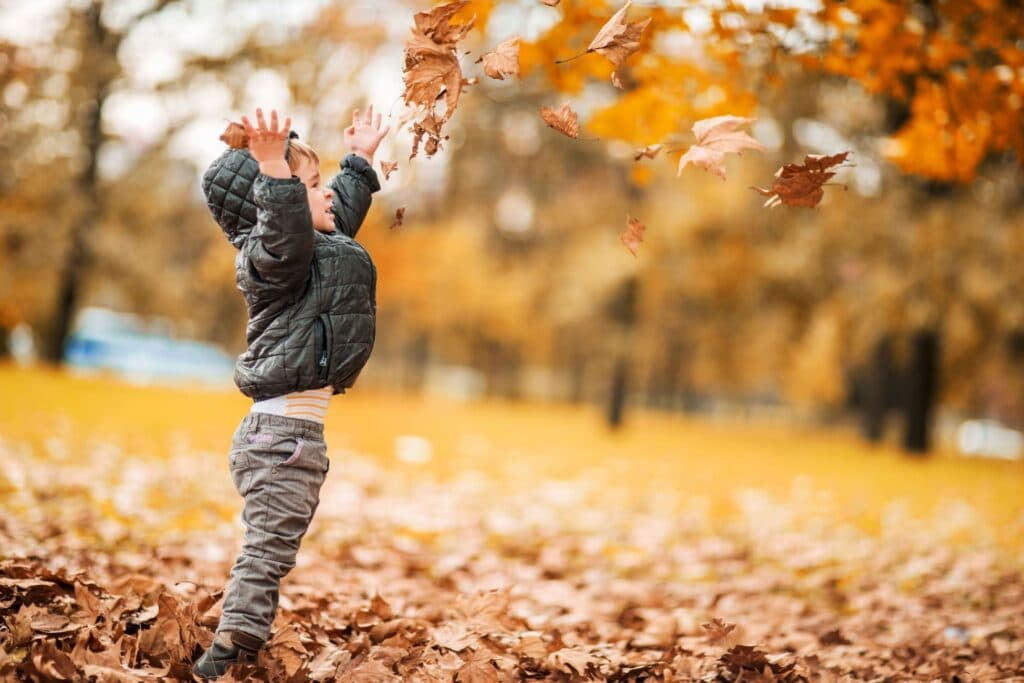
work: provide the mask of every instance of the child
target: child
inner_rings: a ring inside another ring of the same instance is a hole
[[[388,131],[370,106],[364,117],[356,110],[344,139],[351,152],[326,190],[321,186],[318,155],[289,132],[290,118],[279,128],[276,110],[271,112],[269,128],[260,109],[256,111],[257,125],[242,117],[247,145],[225,151],[203,175],[203,189],[213,215],[238,252],[235,262],[236,280],[248,306],[247,349],[236,361],[235,384],[255,402],[234,434],[228,462],[233,481],[244,502],[242,517],[245,528],[243,548],[233,567],[214,643],[195,664],[192,672],[204,679],[220,676],[235,662],[255,662],[258,649],[268,640],[277,605],[280,580],[294,567],[297,550],[318,505],[320,490],[329,467],[322,425],[330,397],[352,386],[369,357],[374,343],[376,270],[367,252],[354,239],[380,185],[371,164],[377,147]]]

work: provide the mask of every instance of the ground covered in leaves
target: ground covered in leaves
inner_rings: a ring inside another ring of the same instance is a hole
[[[505,476],[470,468],[440,476],[428,469],[332,446],[332,467],[319,510],[295,569],[285,580],[274,638],[261,653],[259,667],[233,671],[234,680],[301,681],[771,681],[1024,680],[1024,579],[1019,545],[997,542],[1006,536],[963,501],[943,507],[945,523],[890,506],[873,530],[833,512],[828,492],[800,483],[785,498],[747,487],[733,489],[733,514],[720,518],[693,504],[691,492],[652,481],[646,488],[595,460],[571,476],[531,476],[520,467]],[[228,570],[240,542],[239,503],[226,472],[225,455],[180,443],[162,454],[138,452],[130,439],[88,437],[64,424],[33,440],[20,425],[6,424],[0,435],[0,505],[0,680],[79,681],[190,680],[189,664],[212,639]]]

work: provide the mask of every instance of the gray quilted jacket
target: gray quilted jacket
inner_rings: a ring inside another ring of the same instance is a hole
[[[245,149],[229,149],[210,165],[201,182],[209,208],[231,243],[239,250],[235,260],[236,280],[248,306],[247,349],[238,357],[233,378],[242,393],[257,400],[333,384],[336,395],[352,386],[369,358],[375,339],[376,269],[367,251],[354,239],[371,204],[371,194],[381,188],[374,169],[362,158],[351,153],[341,162],[341,170],[331,181],[335,232],[327,234],[314,230],[304,184],[298,178],[276,179],[260,175],[258,164]]]

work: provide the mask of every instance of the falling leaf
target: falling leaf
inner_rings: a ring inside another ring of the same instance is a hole
[[[639,49],[641,35],[652,19],[650,17],[640,22],[630,23],[625,22],[625,16],[632,2],[627,2],[601,29],[587,48],[587,52],[595,51],[603,55],[616,67],[622,66],[628,57]],[[612,76],[613,84],[617,87],[622,87],[616,70]]]
[[[486,75],[494,79],[503,80],[507,76],[519,76],[519,43],[521,39],[519,36],[514,36],[499,44],[494,51],[484,54],[476,63],[483,62],[484,71]]]
[[[653,159],[663,149],[664,145],[659,143],[660,144],[649,145],[641,149],[637,150],[634,156],[634,161],[638,161],[644,158]]]
[[[635,257],[637,254],[637,249],[643,240],[643,235],[645,226],[639,219],[628,217],[628,224],[621,236],[621,241],[633,255]]]
[[[451,24],[451,20],[456,13],[468,4],[469,0],[456,0],[427,11],[418,12],[414,16],[415,27],[411,31],[412,35],[406,44],[404,54],[404,91],[402,96],[406,104],[415,108],[420,118],[410,129],[414,136],[411,158],[417,154],[422,137],[429,136],[425,149],[429,157],[439,149],[441,126],[451,118],[456,109],[463,87],[471,83],[463,78],[457,55],[457,43],[473,25],[475,17],[464,24]],[[443,100],[444,113],[437,112],[437,106]]]
[[[691,163],[726,179],[725,158],[726,153],[739,153],[744,149],[763,151],[764,147],[746,132],[738,130],[739,127],[752,122],[756,119],[726,115],[700,120],[693,125],[692,129],[698,141],[680,158],[677,172],[678,176],[687,164]]]
[[[811,208],[815,207],[823,197],[823,187],[836,173],[832,168],[843,163],[851,152],[847,151],[832,155],[807,155],[803,164],[786,164],[776,172],[770,189],[755,187],[751,188],[770,199],[765,202],[765,206],[772,207],[781,204]]]
[[[389,226],[392,230],[402,226],[406,207],[403,206],[396,209],[394,222]]]
[[[540,109],[540,114],[547,125],[564,134],[572,138],[578,138],[579,131],[577,114],[573,111],[567,102],[557,111],[544,105]]]
[[[388,180],[391,173],[398,169],[398,163],[381,160],[380,164],[384,175],[384,179]]]
[[[230,122],[225,130],[221,135],[219,139],[227,144],[231,149],[248,148],[248,136],[242,124],[234,122]]]

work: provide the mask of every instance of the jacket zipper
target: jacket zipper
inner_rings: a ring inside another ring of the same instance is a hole
[[[329,323],[329,319],[325,314],[321,314],[317,319],[320,345],[320,353],[318,359],[318,374],[321,379],[326,380],[328,375],[329,353],[329,342],[327,330]]]

